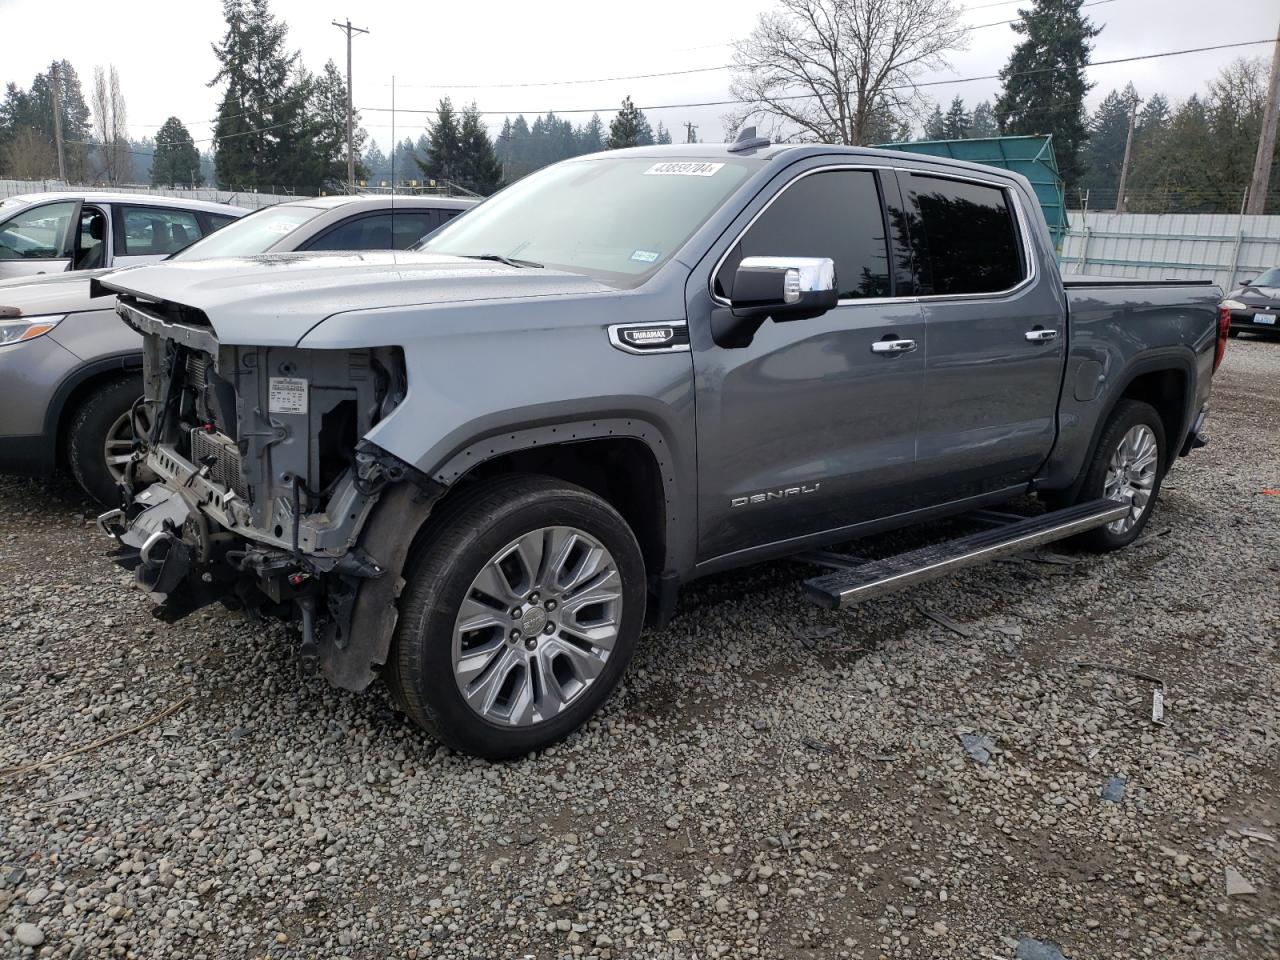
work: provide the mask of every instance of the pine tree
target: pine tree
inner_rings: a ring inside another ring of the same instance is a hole
[[[621,108],[611,122],[607,145],[610,150],[636,146],[645,146],[654,144],[653,132],[644,113],[635,107],[630,97],[626,96],[623,101]]]
[[[175,116],[170,116],[156,134],[154,153],[151,158],[150,183],[156,186],[174,186],[186,184],[198,185],[203,183],[203,177],[199,171],[200,158],[187,127]]]
[[[429,123],[429,147],[424,158],[414,157],[424,177],[429,180],[459,180],[463,148],[458,118],[450,98],[446,97],[439,101],[436,119]]]
[[[995,118],[994,109],[989,101],[984,100],[975,106],[971,119],[968,137],[976,139],[983,138],[990,138],[999,136],[999,128]]]
[[[212,47],[221,66],[209,86],[227,82],[215,123],[217,179],[223,184],[268,187],[282,183],[282,173],[294,168],[299,147],[295,133],[306,91],[295,88],[292,74],[299,55],[286,49],[287,26],[272,16],[268,0],[222,0],[227,29],[222,41]]]
[[[1130,106],[1137,94],[1131,83],[1124,91],[1111,90],[1102,100],[1089,121],[1089,140],[1082,154],[1082,169],[1078,188],[1088,190],[1090,207],[1100,209],[1114,205],[1117,200],[1117,192],[1127,136]]]
[[[655,143],[661,145],[668,145],[672,143],[672,138],[670,133],[660,120],[656,129],[655,136]]]
[[[372,186],[378,186],[384,181],[389,180],[389,160],[376,141],[373,141],[365,152],[361,162],[366,172],[366,178]]]
[[[605,149],[605,139],[603,123],[596,112],[587,123],[580,130],[577,137],[580,153],[585,154],[598,152]]]
[[[935,105],[934,109],[925,122],[923,132],[924,139],[929,141],[946,139],[946,120],[939,106]]]
[[[1084,75],[1092,50],[1091,40],[1102,31],[1080,12],[1084,0],[1033,0],[1031,10],[1020,10],[1021,18],[1010,26],[1023,37],[1000,72],[1003,89],[995,104],[996,119],[1005,135],[1051,134],[1060,171],[1068,186],[1074,186],[1080,179],[1082,167],[1080,152],[1088,138],[1084,99],[1091,86]]]
[[[971,124],[971,116],[965,108],[963,100],[959,96],[955,96],[945,116],[943,124],[944,138],[950,140],[964,139],[969,136],[969,131]]]
[[[502,169],[477,106],[474,101],[464,110],[459,130],[460,151],[459,164],[459,180],[465,188],[484,195],[492,193],[502,181]]]

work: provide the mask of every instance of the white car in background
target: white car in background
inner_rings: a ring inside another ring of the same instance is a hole
[[[25,276],[147,263],[161,260],[251,211],[244,208],[211,202],[140,194],[84,192],[52,192],[13,196],[0,202],[0,280]]]

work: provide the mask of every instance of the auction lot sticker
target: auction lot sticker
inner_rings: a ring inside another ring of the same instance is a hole
[[[308,409],[308,383],[306,379],[287,377],[271,377],[269,381],[269,412],[285,414],[306,414]]]
[[[646,175],[672,175],[710,177],[723,167],[725,163],[689,161],[671,161],[655,163],[643,173]]]

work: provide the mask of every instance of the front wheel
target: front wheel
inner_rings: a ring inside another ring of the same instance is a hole
[[[73,474],[84,491],[102,504],[119,505],[122,495],[118,484],[123,480],[125,468],[134,453],[134,426],[131,411],[143,392],[140,378],[130,377],[109,382],[92,390],[83,400],[71,418],[67,431],[66,446],[67,460]]]
[[[1149,520],[1154,509],[1166,466],[1166,439],[1162,421],[1157,411],[1147,403],[1126,399],[1119,403],[1104,428],[1081,490],[1080,500],[1108,498],[1128,504],[1129,512],[1118,520],[1083,534],[1076,541],[1082,546],[1100,553],[1124,547],[1136,540]]]
[[[545,477],[521,477],[482,482],[445,510],[411,562],[386,678],[393,696],[415,722],[453,748],[490,759],[508,759],[551,745],[579,727],[603,704],[618,683],[632,655],[643,623],[646,594],[643,560],[633,532],[610,505],[589,491]]]

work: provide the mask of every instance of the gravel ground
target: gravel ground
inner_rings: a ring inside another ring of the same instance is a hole
[[[284,627],[261,628],[218,609],[169,627],[155,620],[84,517],[91,512],[67,481],[0,480],[0,769],[38,762],[122,732],[117,740],[24,774],[0,773],[0,956],[101,957],[965,957],[1275,957],[1280,954],[1280,497],[1261,493],[1280,486],[1280,343],[1233,340],[1215,393],[1210,446],[1178,465],[1143,541],[1108,558],[1054,554],[996,564],[838,615],[802,603],[797,564],[775,563],[700,583],[683,594],[680,615],[666,631],[647,633],[626,685],[589,729],[538,758],[496,766],[447,753],[391,711],[380,688],[362,697],[299,678]],[[1152,683],[1076,662],[1123,668],[1163,678],[1167,726],[1151,723]],[[890,552],[916,541],[905,534],[861,544],[858,551]],[[125,732],[176,703],[178,711],[141,730]]]

